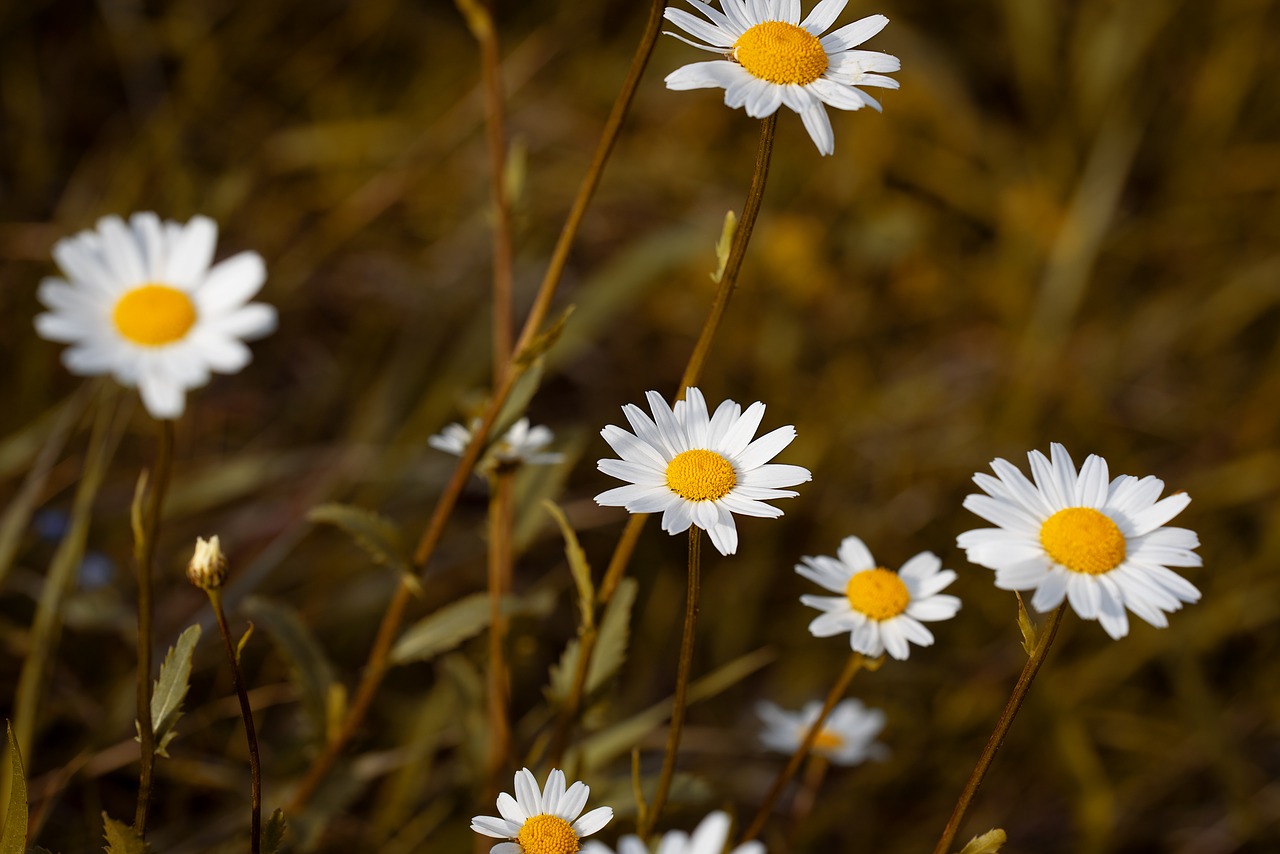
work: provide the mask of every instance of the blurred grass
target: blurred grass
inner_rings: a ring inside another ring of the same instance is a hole
[[[1180,523],[1200,531],[1206,568],[1185,573],[1206,595],[1159,632],[1139,623],[1122,643],[1071,620],[979,796],[965,830],[1006,827],[1012,851],[1267,851],[1280,844],[1280,448],[1280,248],[1280,8],[1268,0],[853,5],[841,19],[882,11],[894,21],[872,46],[903,58],[902,91],[885,94],[886,113],[833,114],[838,154],[819,159],[794,114],[784,114],[763,214],[704,385],[710,397],[767,401],[766,428],[794,422],[800,437],[784,457],[815,472],[780,522],[744,522],[739,556],[708,559],[696,672],[705,673],[768,643],[777,662],[692,711],[681,768],[702,778],[711,800],[669,813],[664,824],[687,826],[712,804],[749,810],[781,760],[750,749],[756,696],[795,706],[824,692],[846,654],[842,643],[811,639],[792,563],[858,532],[888,566],[929,548],[959,571],[964,610],[907,664],[858,677],[853,693],[889,714],[890,762],[833,773],[803,828],[772,827],[771,849],[917,851],[931,847],[1021,665],[1013,601],[950,545],[975,520],[959,508],[972,471],[1054,441],[1108,457],[1115,471],[1157,475],[1195,498]],[[51,242],[108,214],[151,208],[175,219],[206,212],[223,225],[220,255],[251,247],[266,256],[281,331],[255,346],[254,365],[193,395],[180,430],[175,488],[159,552],[158,641],[166,645],[206,610],[180,572],[196,535],[220,534],[234,562],[228,606],[252,592],[294,607],[351,684],[394,580],[331,530],[306,523],[308,508],[334,499],[380,510],[415,536],[451,467],[424,439],[481,397],[487,376],[487,191],[476,53],[451,3],[36,0],[0,6],[0,466],[6,507],[37,457],[51,410],[80,387],[30,325]],[[668,93],[661,76],[700,55],[664,38],[577,246],[561,299],[579,306],[531,412],[580,453],[559,496],[599,570],[622,522],[589,500],[607,484],[590,463],[607,452],[594,433],[649,387],[669,393],[704,317],[721,218],[743,199],[757,131],[714,92]],[[68,853],[97,846],[100,809],[126,816],[137,780],[127,761],[132,713],[128,500],[152,436],[139,413],[99,494],[87,547],[118,565],[105,589],[84,578],[67,602],[68,615],[26,768],[44,815],[40,843]],[[642,24],[636,4],[537,1],[500,8],[512,131],[528,149],[528,177],[517,209],[519,293],[534,287]],[[477,762],[458,708],[480,683],[481,640],[464,654],[394,672],[347,772],[321,849],[457,850],[470,844]],[[153,824],[157,851],[229,851],[247,813],[243,745],[218,649],[198,649],[190,712],[160,774]],[[641,541],[632,655],[599,720],[620,721],[668,695],[673,677],[684,546],[651,529]],[[532,733],[548,668],[574,630],[572,586],[553,527],[530,488],[517,589],[554,588],[563,601],[549,620],[517,620],[511,650],[520,734]],[[262,695],[266,807],[275,806],[309,757],[296,695],[268,693],[289,680],[290,664],[258,637],[245,652],[246,676]],[[0,685],[16,685],[42,577],[57,544],[28,530],[0,597]],[[478,483],[460,508],[415,617],[483,586],[483,493]],[[88,442],[83,423],[45,478],[37,513],[68,512]],[[628,805],[625,760],[588,778],[622,812]]]

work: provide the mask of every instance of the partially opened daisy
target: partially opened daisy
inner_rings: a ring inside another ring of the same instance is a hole
[[[820,0],[807,17],[800,21],[800,0],[720,0],[721,13],[702,0],[686,0],[708,20],[675,8],[666,8],[665,18],[705,44],[668,33],[692,46],[723,55],[723,59],[689,64],[668,75],[665,81],[669,89],[725,88],[725,104],[732,108],[744,107],[748,115],[759,119],[771,115],[783,104],[798,113],[819,151],[826,156],[834,152],[834,134],[824,104],[843,110],[858,110],[865,106],[881,109],[880,104],[858,86],[898,88],[898,82],[880,72],[896,72],[900,67],[899,59],[885,53],[854,49],[880,31],[889,21],[884,15],[872,15],[822,36],[843,11],[849,0]]]
[[[498,796],[497,807],[502,817],[482,816],[473,817],[471,827],[473,831],[490,837],[514,840],[494,845],[490,850],[491,854],[573,854],[580,850],[580,839],[601,830],[613,817],[613,809],[601,806],[582,815],[590,790],[583,782],[576,782],[566,790],[565,777],[562,771],[554,769],[550,772],[544,789],[540,793],[533,773],[524,767],[514,778],[515,798],[504,792]]]
[[[818,733],[812,751],[837,765],[857,765],[869,759],[883,760],[888,756],[888,748],[875,740],[885,725],[885,714],[881,710],[869,709],[856,699],[846,699],[836,705]],[[766,726],[760,736],[762,743],[771,749],[790,755],[800,748],[809,729],[819,717],[823,704],[819,701],[810,701],[799,712],[790,712],[769,701],[761,701],[757,706],[757,713]]]
[[[1168,626],[1165,615],[1201,598],[1197,588],[1167,567],[1200,567],[1197,535],[1188,529],[1166,526],[1191,500],[1184,492],[1160,498],[1165,483],[1156,477],[1119,476],[1110,481],[1106,460],[1090,454],[1078,473],[1065,447],[1054,442],[1049,459],[1037,450],[1028,453],[1034,484],[1009,462],[998,458],[990,464],[997,477],[979,473],[973,478],[986,495],[968,495],[963,506],[999,527],[966,531],[957,539],[970,561],[995,570],[995,586],[1009,590],[1035,590],[1030,604],[1042,613],[1054,609],[1066,598],[1079,617],[1099,622],[1114,640],[1125,636],[1129,629],[1126,607],[1155,627]]]
[[[687,388],[686,397],[670,409],[657,391],[646,392],[653,419],[632,403],[624,406],[623,411],[635,434],[609,424],[600,433],[621,459],[599,459],[598,470],[631,483],[602,493],[594,499],[603,506],[621,506],[633,513],[662,513],[662,529],[674,535],[686,531],[692,524],[708,532],[716,548],[725,556],[736,552],[738,537],[733,514],[773,518],[784,514],[765,500],[797,496],[796,492],[782,488],[811,480],[810,471],[796,465],[766,464],[795,439],[795,427],[784,426],[752,441],[766,408],[762,402],[755,402],[744,411],[733,400],[725,400],[710,416],[704,397],[697,388]]]
[[[663,835],[656,849],[656,854],[723,854],[728,843],[731,821],[729,815],[722,811],[715,811],[705,817],[691,835],[682,831],[672,830]],[[650,854],[650,849],[637,836],[628,835],[619,840],[616,854]],[[734,848],[728,854],[764,854],[765,849],[762,843],[752,840]],[[613,850],[600,842],[590,841],[582,850],[582,854],[614,854]]]
[[[903,660],[909,657],[909,641],[923,647],[931,645],[935,638],[922,622],[951,619],[962,605],[956,596],[939,594],[957,577],[954,571],[942,568],[940,559],[928,551],[910,558],[897,573],[876,564],[865,544],[855,535],[842,540],[837,557],[804,557],[794,571],[840,596],[801,595],[801,603],[824,612],[810,623],[809,629],[814,636],[823,637],[849,632],[852,650],[870,656],[878,656],[887,651],[894,659]]]
[[[548,427],[542,425],[532,426],[528,417],[522,417],[513,424],[504,435],[490,445],[485,454],[486,461],[491,465],[499,464],[504,465],[525,464],[529,465],[552,464],[563,461],[563,454],[544,450],[554,439],[554,435]],[[460,457],[470,443],[474,431],[480,424],[480,419],[473,419],[469,428],[457,423],[448,424],[439,434],[427,438],[428,444],[433,448]]]
[[[36,317],[35,326],[42,338],[70,344],[61,357],[70,372],[81,375],[112,374],[122,385],[137,387],[150,414],[157,419],[176,419],[184,412],[186,391],[206,384],[212,372],[237,373],[251,361],[250,349],[242,342],[270,334],[276,328],[276,309],[264,304],[248,302],[264,284],[266,273],[262,258],[256,252],[242,252],[211,267],[217,236],[216,223],[199,215],[184,225],[147,213],[135,213],[127,224],[115,215],[98,220],[97,228],[57,242],[52,254],[67,279],[52,277],[42,281],[37,296],[50,311]]]

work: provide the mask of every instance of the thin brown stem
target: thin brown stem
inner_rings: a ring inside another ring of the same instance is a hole
[[[776,126],[776,114],[763,120],[754,171],[741,218],[734,235],[726,265],[710,311],[682,376],[676,395],[682,398],[686,388],[697,385],[700,380],[705,361],[719,328],[738,277],[762,202],[770,163]],[[598,637],[593,634],[582,638],[572,686],[559,716],[548,756],[553,766],[557,764],[567,747],[570,730],[576,720],[583,694],[586,676]],[[602,608],[610,600],[624,576],[647,519],[647,514],[631,514],[613,553],[600,586],[599,601]]]
[[[420,575],[424,572],[439,543],[456,503],[486,444],[488,436],[520,374],[521,355],[539,337],[585,213],[617,139],[660,30],[665,0],[653,0],[649,20],[626,79],[603,130],[597,149],[564,224],[543,280],[510,359],[511,370],[505,371],[451,477],[436,504],[414,554],[414,565]],[[337,733],[311,765],[290,801],[290,812],[297,812],[308,802],[353,735],[360,728],[388,668],[388,657],[412,594],[410,583],[401,581],[384,614],[354,699]]]
[[[997,721],[996,725],[963,789],[947,824],[934,850],[936,854],[947,854],[950,850],[965,814],[997,752],[1002,744],[1029,691],[1031,685],[1046,657],[1068,605],[1064,602],[1051,615],[1022,671],[1010,697]]]
[[[654,798],[646,810],[644,819],[637,832],[642,839],[647,839],[656,824],[668,797],[674,773],[681,737],[687,702],[687,693],[691,670],[700,587],[700,557],[701,529],[691,525],[689,533],[688,577],[685,613],[671,721],[662,765]]]
[[[227,652],[245,729],[249,755],[251,778],[251,831],[250,854],[259,854],[261,845],[261,768],[258,744],[252,711],[240,665],[236,645],[232,639],[224,611],[220,590],[210,589],[206,591],[214,612]]]
[[[509,719],[509,680],[504,651],[507,628],[507,620],[503,612],[503,599],[510,589],[512,580],[512,548],[511,535],[514,509],[513,470],[499,470],[491,479],[491,493],[489,503],[489,539],[488,584],[490,615],[488,684],[488,776],[490,784],[497,785],[508,756],[511,734]]]
[[[787,764],[774,780],[752,821],[743,835],[741,843],[755,839],[768,821],[778,797],[797,772],[805,759],[810,753],[829,715],[844,694],[855,675],[867,664],[865,656],[854,651],[849,658],[844,668],[829,692],[818,716],[808,729],[800,745],[790,758]]]
[[[135,814],[134,829],[141,835],[145,833],[151,795],[155,752],[155,740],[151,710],[152,686],[151,667],[152,663],[153,623],[152,577],[156,541],[159,535],[161,512],[171,474],[174,438],[174,421],[161,419],[156,462],[152,474],[149,493],[143,518],[141,536],[135,544],[135,557],[138,589],[137,688],[137,709],[141,746],[139,789]]]

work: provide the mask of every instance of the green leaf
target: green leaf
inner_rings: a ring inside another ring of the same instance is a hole
[[[149,854],[151,848],[136,831],[130,826],[111,818],[104,811],[104,835],[107,845],[105,850],[110,854]]]
[[[24,770],[21,755],[11,725],[6,720],[7,739],[11,770],[10,798],[7,807],[3,834],[0,838],[0,854],[21,854],[25,851],[28,826],[28,802]]]
[[[385,566],[399,573],[409,584],[415,594],[421,596],[423,592],[404,546],[398,529],[392,521],[377,513],[363,508],[337,503],[328,503],[311,508],[307,516],[308,520],[314,523],[330,524],[341,529],[380,566]]]
[[[156,755],[168,758],[167,746],[177,735],[175,726],[182,714],[182,703],[188,691],[193,654],[201,633],[200,625],[192,625],[183,631],[174,647],[170,648],[160,668],[159,676],[151,700],[151,714],[154,734]]]
[[[638,588],[638,582],[631,578],[624,578],[606,608],[599,628],[596,645],[583,685],[584,695],[590,695],[621,667],[625,660],[629,641],[629,628],[631,612]],[[552,665],[547,693],[552,702],[561,705],[567,702],[577,670],[581,644],[580,637],[569,641],[558,663]]]
[[[591,570],[577,536],[564,513],[554,502],[548,499],[543,502],[543,506],[553,517],[560,528],[565,544],[565,553],[579,596],[579,605],[583,629],[594,627],[595,593]]]
[[[315,735],[321,739],[327,731],[327,712],[331,685],[335,682],[333,669],[320,644],[294,610],[262,597],[253,596],[245,600],[239,609],[262,626],[271,638],[276,649],[286,660],[300,692],[303,710],[314,726]]]
[[[717,261],[717,270],[711,274],[711,279],[716,283],[720,283],[724,275],[737,228],[737,219],[735,213],[731,210],[726,213],[721,235],[715,246]]]
[[[441,608],[421,620],[405,631],[393,648],[390,661],[397,664],[428,660],[442,653],[453,649],[466,640],[477,635],[486,629],[490,623],[490,611],[487,593],[476,593]]]
[[[286,821],[282,809],[277,808],[272,814],[261,832],[261,854],[276,854],[283,841],[286,828]]]
[[[513,424],[525,414],[541,382],[544,371],[543,360],[539,357],[532,359],[517,378],[486,439],[486,446],[503,437]]]
[[[997,854],[1007,840],[1005,831],[997,828],[972,838],[965,846],[959,854]]]
[[[1023,638],[1022,645],[1024,650],[1029,657],[1033,654],[1038,640],[1036,627],[1026,609],[1020,593],[1015,592],[1018,604],[1017,622]]]

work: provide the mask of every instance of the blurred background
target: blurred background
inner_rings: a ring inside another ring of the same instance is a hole
[[[832,112],[837,154],[820,158],[794,113],[783,111],[765,203],[739,286],[701,384],[710,400],[767,401],[764,430],[795,423],[800,437],[779,459],[814,471],[779,521],[744,520],[739,555],[707,554],[695,673],[749,657],[740,679],[690,712],[679,793],[662,826],[688,828],[715,806],[749,817],[783,760],[755,746],[757,698],[795,708],[825,694],[848,653],[844,640],[811,638],[794,563],[858,533],[889,568],[926,549],[959,572],[960,616],[934,627],[938,644],[856,679],[850,693],[888,714],[889,761],[830,771],[811,814],[770,824],[770,851],[930,851],[1023,663],[1012,598],[953,546],[957,533],[982,523],[959,506],[974,471],[1059,440],[1077,456],[1104,454],[1115,473],[1153,474],[1194,499],[1176,523],[1200,532],[1205,568],[1183,572],[1205,595],[1157,631],[1138,620],[1122,642],[1071,616],[962,829],[962,839],[999,825],[1009,832],[1008,852],[1227,852],[1280,850],[1280,194],[1280,4],[1268,0],[852,3],[839,22],[884,12],[893,23],[867,46],[902,58],[901,91],[881,93],[885,114]],[[31,326],[52,243],[110,213],[209,214],[222,225],[219,258],[250,248],[265,256],[280,331],[254,346],[254,364],[189,396],[158,562],[158,643],[210,613],[181,574],[196,535],[220,534],[233,566],[228,601],[236,628],[256,622],[244,659],[264,746],[266,809],[282,804],[322,737],[326,681],[354,684],[395,579],[335,530],[306,521],[311,506],[337,500],[380,511],[415,541],[454,463],[425,439],[482,402],[488,380],[489,206],[477,50],[453,4],[442,1],[25,0],[0,4],[0,499],[12,508],[33,466],[48,475],[27,502],[0,593],[0,708],[10,708],[44,574],[69,527],[88,442],[88,394]],[[552,495],[565,507],[597,572],[605,565],[624,518],[590,499],[613,484],[593,464],[610,453],[596,433],[649,388],[671,395],[713,296],[714,245],[727,209],[740,209],[752,168],[759,123],[723,106],[721,91],[667,92],[662,76],[706,55],[661,38],[569,265],[557,305],[576,307],[529,414],[555,430],[567,463],[529,474],[522,486],[516,591],[534,601],[511,635],[518,750],[529,750],[547,719],[542,686],[577,622],[560,538],[538,501]],[[127,393],[110,405],[134,408],[96,500],[26,765],[45,847],[68,854],[99,847],[102,810],[124,819],[133,811],[133,587],[128,507],[138,472],[152,457],[155,427]],[[447,656],[393,670],[364,731],[310,815],[293,817],[300,850],[467,851],[470,815],[495,812],[480,796],[477,721],[485,642],[478,636]],[[527,306],[628,63],[647,10],[636,1],[499,3],[513,159],[524,177],[516,209],[518,294]],[[171,759],[161,759],[150,841],[162,852],[242,851],[248,811],[244,740],[221,648],[206,631]],[[671,692],[683,596],[685,544],[649,526],[632,565],[638,588],[630,656],[587,720],[602,732]],[[410,620],[484,587],[485,488],[477,479],[464,497]],[[599,837],[611,843],[631,825],[628,744],[580,773],[620,816]],[[642,739],[647,772],[657,768],[664,729]],[[66,444],[39,458],[59,418],[70,419]]]

